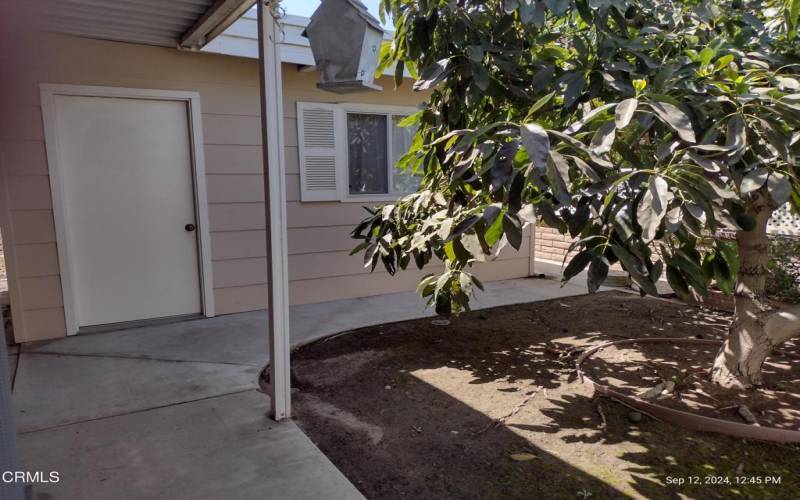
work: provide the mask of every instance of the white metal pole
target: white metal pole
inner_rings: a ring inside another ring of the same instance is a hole
[[[280,55],[278,40],[279,32],[275,18],[279,0],[258,0],[259,65],[260,79],[262,139],[265,192],[265,213],[267,225],[268,291],[268,302],[271,396],[271,417],[279,421],[291,417],[290,390],[290,345],[286,211],[282,82]]]

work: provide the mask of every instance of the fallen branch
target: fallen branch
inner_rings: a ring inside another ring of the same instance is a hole
[[[477,436],[482,434],[505,423],[509,419],[515,415],[529,402],[535,397],[542,388],[538,386],[534,391],[527,396],[513,409],[507,414],[499,418],[494,419],[483,428],[473,433],[472,436]]]

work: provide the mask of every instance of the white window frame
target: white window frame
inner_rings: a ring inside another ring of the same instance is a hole
[[[393,158],[392,143],[392,133],[393,117],[398,116],[406,117],[420,111],[415,107],[349,103],[341,103],[336,106],[335,114],[336,128],[343,133],[336,134],[337,174],[339,195],[341,202],[371,202],[394,201],[410,193],[391,193],[395,168],[388,163]],[[390,192],[386,194],[351,194],[349,188],[349,164],[347,124],[347,113],[383,115],[387,117],[387,154],[388,184]]]

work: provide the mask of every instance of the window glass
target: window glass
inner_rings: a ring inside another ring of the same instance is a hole
[[[406,117],[400,116],[394,116],[392,130],[392,155],[391,164],[394,169],[392,179],[392,191],[396,193],[411,193],[418,189],[420,182],[420,178],[419,174],[415,174],[408,170],[401,170],[394,168],[399,159],[409,151],[414,136],[416,132],[416,127],[400,127],[398,124]]]
[[[387,132],[387,115],[347,113],[349,194],[387,194],[388,188],[387,151],[388,147]]]

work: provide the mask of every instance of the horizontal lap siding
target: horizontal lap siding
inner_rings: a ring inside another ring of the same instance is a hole
[[[65,36],[49,35],[24,45],[37,48],[40,52],[26,54],[26,59],[13,61],[14,81],[8,78],[10,71],[0,75],[4,114],[0,118],[0,149],[7,214],[3,221],[3,235],[12,247],[7,255],[17,340],[27,341],[63,336],[65,332],[63,302],[39,96],[39,83],[49,83],[193,91],[200,92],[210,216],[213,224],[263,228],[263,182],[261,162],[258,73],[256,61],[213,55],[182,52],[171,49],[98,41]],[[221,304],[219,311],[256,308],[264,302],[257,291],[246,301],[227,300],[224,287],[255,279],[264,268],[263,231],[256,242],[252,238],[232,242],[256,247],[256,261],[250,267],[229,274],[225,264],[220,264],[221,290],[217,297]],[[212,235],[213,246],[236,257],[247,255],[248,247],[231,248],[231,242]],[[248,202],[260,207],[260,223],[236,218]]]
[[[65,331],[57,251],[38,91],[39,82],[51,83],[197,91],[201,99],[215,304],[218,315],[264,308],[267,292],[266,243],[257,61],[253,60],[59,36],[47,36],[40,53],[21,62],[22,83],[14,81],[12,106],[0,121],[3,177],[9,212],[3,227],[13,248],[8,252],[10,285],[15,288],[15,319],[23,324],[15,330],[23,341],[63,336]],[[348,256],[355,242],[348,233],[367,214],[360,204],[332,202],[301,203],[296,120],[296,101],[353,102],[414,106],[424,97],[411,92],[408,84],[395,93],[391,79],[380,80],[386,92],[341,96],[316,90],[317,73],[299,73],[293,65],[284,65],[284,113],[290,291],[291,303],[308,303],[411,290],[425,273],[413,269],[392,277],[379,268],[371,274],[363,268],[360,255]],[[497,262],[480,265],[477,273],[487,280],[527,276],[529,252],[527,240],[521,252],[506,252]]]
[[[355,101],[391,105],[416,106],[421,100],[420,96],[411,92],[408,84],[395,93],[390,79],[384,79],[380,82],[387,91],[383,93],[370,93],[344,97],[316,90],[317,75],[313,73],[298,73],[292,66],[284,65],[285,156],[287,175],[287,209],[290,291],[290,299],[293,304],[309,303],[413,290],[419,279],[431,270],[418,271],[414,268],[392,277],[380,267],[373,274],[363,267],[362,255],[349,256],[349,252],[357,242],[349,237],[350,230],[367,214],[360,203],[323,202],[300,203],[296,108],[297,101],[318,102]],[[217,311],[237,311],[266,302],[266,266],[257,266],[258,257],[266,254],[266,228],[263,203],[242,202],[235,205],[211,204],[210,211],[217,304]],[[527,276],[530,250],[527,237],[523,247],[518,253],[509,248],[496,262],[480,265],[477,272],[488,281]],[[240,173],[251,172],[248,168],[233,162],[233,168]],[[224,163],[223,153],[216,150],[212,154],[220,158],[219,169]],[[259,293],[261,302],[253,302],[252,293]],[[235,196],[231,191],[229,201],[234,202]]]
[[[0,164],[6,213],[1,218],[7,270],[15,324],[14,329],[17,340],[34,340],[63,336],[65,332],[63,303],[50,189],[37,87],[33,84],[20,85],[18,81],[14,96],[2,88],[2,98],[14,102],[4,101],[0,106],[4,111],[0,117]]]

